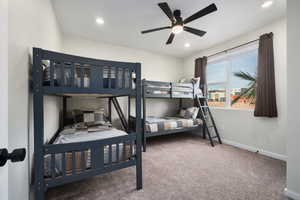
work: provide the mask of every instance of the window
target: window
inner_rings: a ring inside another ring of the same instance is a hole
[[[255,104],[255,84],[257,68],[258,49],[257,44],[232,52],[226,54],[209,60],[207,68],[208,96],[209,105],[213,107],[228,107],[240,109],[253,109]]]

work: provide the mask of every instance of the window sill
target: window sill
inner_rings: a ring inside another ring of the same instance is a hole
[[[252,112],[254,112],[254,109],[241,109],[237,108],[225,107],[209,107],[213,110],[222,110],[237,111]]]

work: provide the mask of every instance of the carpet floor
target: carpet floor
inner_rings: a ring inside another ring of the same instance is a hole
[[[149,141],[147,152],[143,154],[143,176],[144,185],[142,190],[136,191],[135,172],[135,168],[133,167],[94,177],[86,180],[57,187],[49,190],[46,194],[47,200],[76,200],[174,200],[281,200],[285,199],[283,192],[286,185],[286,166],[285,162],[266,157],[255,153],[243,150],[227,145],[218,145],[213,148],[209,145],[208,141],[202,139],[198,136],[183,133],[174,135],[164,136],[154,138]]]

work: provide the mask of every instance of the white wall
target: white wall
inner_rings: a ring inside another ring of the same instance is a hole
[[[261,118],[257,118],[253,116],[253,111],[246,111],[226,109],[213,109],[213,113],[215,117],[222,136],[224,140],[233,144],[240,144],[246,148],[269,152],[273,153],[273,156],[281,158],[285,158],[286,152],[286,133],[285,129],[286,125],[287,110],[286,109],[287,105],[286,100],[286,60],[286,20],[283,19],[272,24],[232,40],[200,52],[184,60],[184,73],[186,77],[191,77],[194,72],[194,60],[199,57],[212,54],[258,38],[262,34],[270,32],[274,32],[275,73],[277,101],[279,117],[275,119]]]
[[[32,98],[29,91],[29,68],[31,64],[31,57],[32,47],[39,47],[54,50],[60,50],[61,38],[55,15],[50,0],[29,0],[23,1],[13,0],[9,0],[8,12],[9,22],[8,32],[9,36],[8,47],[9,54],[8,61],[9,66],[8,73],[8,101],[8,115],[9,121],[8,125],[9,139],[9,147],[10,151],[16,148],[24,147],[27,148],[29,143],[33,148],[32,135]],[[29,183],[29,177],[28,156],[24,162],[12,164],[9,169],[9,199],[14,200],[24,200],[28,199]],[[47,135],[54,133],[58,127],[58,118],[59,104],[56,98],[47,96],[45,106],[45,112],[48,114],[44,117],[47,124],[45,131]],[[28,155],[31,155],[32,147]]]
[[[182,59],[153,53],[141,50],[124,47],[120,46],[112,45],[105,43],[96,42],[77,37],[65,36],[63,40],[63,44],[62,47],[64,52],[77,55],[88,57],[110,60],[133,62],[138,62],[142,63],[142,78],[145,78],[149,80],[168,81],[176,81],[182,77],[183,61]],[[147,109],[147,114],[150,115],[160,116],[168,114],[173,114],[176,112],[178,101],[174,100],[163,100],[148,100]],[[125,116],[127,112],[126,113],[127,104],[125,99],[120,98],[120,103],[125,111]],[[95,101],[91,101],[89,105],[99,106]],[[72,107],[76,107],[73,102]],[[113,117],[117,115],[114,114]]]
[[[8,52],[7,40],[8,34],[8,15],[7,10],[8,4],[7,0],[0,0],[0,36],[1,40],[0,45],[0,73],[2,76],[0,80],[0,118],[0,125],[1,129],[0,134],[0,148],[7,148],[8,144],[8,107],[7,109],[8,101],[8,60],[7,56]],[[7,165],[0,168],[0,175],[1,179],[0,184],[0,200],[8,200],[8,167]]]
[[[287,109],[288,113],[287,140],[287,152],[288,156],[287,169],[287,194],[295,199],[300,200],[300,153],[299,155],[300,143],[299,119],[300,113],[299,101],[300,95],[299,97],[300,86],[299,81],[300,67],[299,63],[300,49],[300,42],[299,38],[300,32],[300,25],[299,20],[300,16],[299,12],[300,8],[300,0],[288,0],[287,10],[288,16],[287,15],[288,49],[287,48],[288,56],[287,81]]]

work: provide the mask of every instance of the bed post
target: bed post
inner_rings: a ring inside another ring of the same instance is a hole
[[[131,126],[130,122],[131,124],[130,120],[131,106],[131,96],[128,96],[128,112],[127,110],[128,114],[128,118],[127,125],[128,123],[127,132],[128,133],[132,132],[131,131]]]
[[[108,119],[111,124],[112,122],[112,98],[110,97],[108,101],[108,118],[110,119]]]
[[[179,101],[179,112],[182,108],[182,98],[180,98]]]
[[[65,95],[63,98],[63,108],[62,113],[63,111],[62,115],[63,115],[62,125],[61,129],[62,129],[66,126],[67,112],[67,98]]]
[[[34,182],[35,196],[34,194],[36,200],[44,200],[44,157],[43,153],[44,151],[43,147],[44,139],[44,107],[43,103],[44,100],[42,90],[42,80],[43,74],[42,76],[41,59],[42,55],[41,49],[33,48],[33,78],[34,82],[33,89],[34,87],[33,96],[34,122],[34,178]]]
[[[143,79],[142,84],[142,102],[143,110],[142,125],[143,125],[142,130],[143,147],[143,151],[146,152],[146,137],[145,132],[146,132],[145,128],[146,112],[146,106],[145,91],[145,79]]]
[[[136,147],[136,186],[137,190],[138,190],[142,189],[143,185],[142,178],[142,154],[141,149],[142,139],[141,120],[141,74],[141,65],[140,63],[136,63],[136,109]]]

